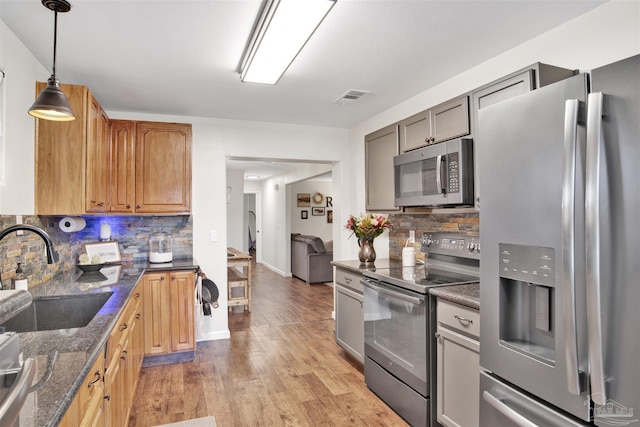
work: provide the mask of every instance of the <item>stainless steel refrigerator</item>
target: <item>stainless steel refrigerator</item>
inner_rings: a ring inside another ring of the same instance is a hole
[[[477,155],[482,198],[480,202],[481,284],[481,312],[480,363],[484,371],[480,380],[480,426],[531,426],[640,425],[640,214],[640,55],[591,71],[480,110]]]

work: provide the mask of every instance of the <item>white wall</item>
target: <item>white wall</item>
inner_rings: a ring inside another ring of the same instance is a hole
[[[6,76],[2,83],[2,89],[5,99],[0,99],[1,141],[3,145],[0,149],[0,213],[5,215],[10,214],[31,214],[35,213],[34,200],[34,118],[28,115],[27,111],[35,99],[35,81],[46,81],[50,74],[45,67],[40,64],[30,52],[6,25],[0,20],[0,68],[4,70]]]
[[[334,208],[326,206],[326,196],[330,196],[333,202],[332,182],[325,180],[315,180],[311,179],[294,183],[290,185],[291,193],[290,201],[291,207],[290,213],[291,219],[291,232],[320,237],[324,241],[328,241],[333,239],[333,224],[327,223],[327,210],[333,211]],[[312,199],[310,207],[297,207],[297,193],[309,193],[312,198],[314,194],[319,193],[325,196],[321,204],[315,204]],[[322,207],[325,211],[323,216],[314,216],[311,210],[315,207]],[[301,219],[301,213],[303,210],[307,212],[307,219]]]
[[[227,236],[227,246],[243,251],[246,246],[244,239],[245,233],[244,228],[244,174],[243,170],[237,170],[229,169],[226,174],[226,186],[231,187],[231,191],[229,199],[226,205],[227,213],[227,222],[226,226]]]
[[[613,0],[575,19],[448,80],[351,128],[349,132],[351,166],[343,170],[342,182],[349,183],[343,188],[350,197],[341,198],[343,207],[342,212],[364,212],[364,136],[369,133],[490,82],[536,62],[541,62],[570,69],[585,71],[640,53],[640,0]],[[334,244],[334,259],[357,259],[357,243],[347,239],[345,234],[334,231],[343,238]],[[388,240],[386,232],[376,240],[376,251],[379,258],[388,257]]]

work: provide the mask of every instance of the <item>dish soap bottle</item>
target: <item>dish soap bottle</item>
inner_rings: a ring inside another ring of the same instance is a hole
[[[28,282],[27,278],[23,272],[21,268],[21,263],[18,263],[17,266],[16,272],[16,276],[14,282],[14,289],[19,290],[28,290]]]

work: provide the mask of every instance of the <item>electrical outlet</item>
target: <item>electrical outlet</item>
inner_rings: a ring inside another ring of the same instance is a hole
[[[409,233],[409,243],[415,243],[415,230],[410,230]]]
[[[16,225],[22,224],[23,222],[23,220],[22,215],[16,215]],[[18,235],[24,235],[24,230],[17,230],[16,233]]]
[[[210,241],[213,242],[217,242],[218,240],[218,231],[216,230],[211,230],[210,237]]]

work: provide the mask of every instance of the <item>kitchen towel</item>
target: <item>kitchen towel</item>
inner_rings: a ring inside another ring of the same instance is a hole
[[[68,233],[80,231],[84,229],[86,225],[86,221],[80,217],[65,217],[60,220],[59,224],[59,228],[64,232]]]
[[[167,424],[164,424],[160,426],[154,426],[157,427],[215,427],[216,425],[215,419],[212,415],[207,417],[199,418],[195,419],[187,420],[179,422]]]

